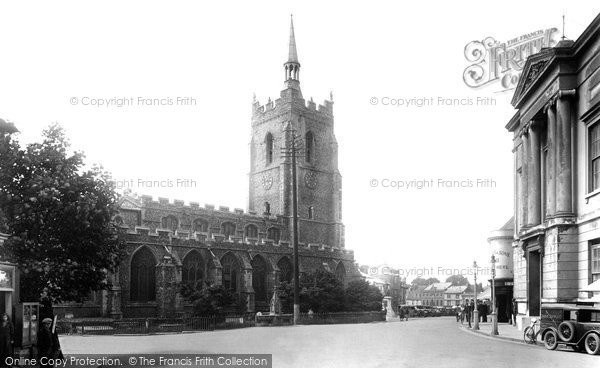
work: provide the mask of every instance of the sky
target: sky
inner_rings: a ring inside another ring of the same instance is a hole
[[[462,74],[472,63],[465,58],[465,45],[491,36],[501,43],[538,31],[557,27],[556,39],[562,34],[562,17],[565,13],[565,36],[575,40],[600,11],[598,1],[562,1],[506,1],[501,2],[443,1],[414,2],[380,1],[335,3],[318,1],[260,1],[196,2],[192,1],[0,2],[0,117],[16,124],[23,144],[39,140],[42,129],[57,121],[65,128],[74,149],[85,151],[87,164],[97,163],[112,172],[114,179],[136,193],[247,209],[251,104],[254,93],[261,104],[278,97],[282,89],[289,34],[289,16],[293,12],[303,95],[320,103],[333,92],[336,136],[339,144],[339,168],[343,178],[343,220],[346,227],[346,247],[354,250],[358,264],[388,264],[404,270],[409,279],[419,274],[441,278],[470,267],[474,260],[485,267],[491,254],[487,239],[491,231],[500,228],[513,214],[513,178],[512,135],[504,128],[515,112],[510,103],[512,90],[505,91],[497,81],[480,88],[468,87]],[[163,181],[163,185],[148,185],[148,181]]]

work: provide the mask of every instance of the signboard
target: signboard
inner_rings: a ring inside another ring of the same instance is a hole
[[[14,291],[14,266],[0,265],[0,291]]]

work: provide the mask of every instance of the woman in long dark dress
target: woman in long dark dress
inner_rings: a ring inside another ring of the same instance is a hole
[[[12,356],[13,351],[14,333],[14,329],[12,324],[7,313],[3,313],[1,317],[0,328],[0,367],[7,367],[10,365],[5,362],[7,358]]]

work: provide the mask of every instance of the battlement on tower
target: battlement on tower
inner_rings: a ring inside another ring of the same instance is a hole
[[[307,101],[302,98],[295,98],[291,101],[286,101],[284,94],[285,91],[282,91],[282,97],[275,100],[274,101],[269,98],[268,103],[262,104],[257,100],[254,101],[252,105],[252,122],[256,123],[271,119],[285,114],[289,114],[291,108],[293,108],[295,113],[313,117],[312,119],[325,122],[333,120],[333,102],[329,100],[324,100],[322,104],[316,104],[311,97],[308,101]]]

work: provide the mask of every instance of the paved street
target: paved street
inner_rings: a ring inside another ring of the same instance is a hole
[[[458,367],[462,368],[473,367],[568,367],[589,368],[600,367],[600,357],[569,351],[548,351],[542,347],[529,346],[522,343],[509,342],[473,334],[458,327],[453,317],[415,319],[404,322],[395,322],[363,324],[274,327],[262,327],[199,333],[189,333],[170,335],[132,336],[61,336],[61,343],[66,354],[84,353],[117,354],[140,353],[252,353],[273,353],[273,367]]]

